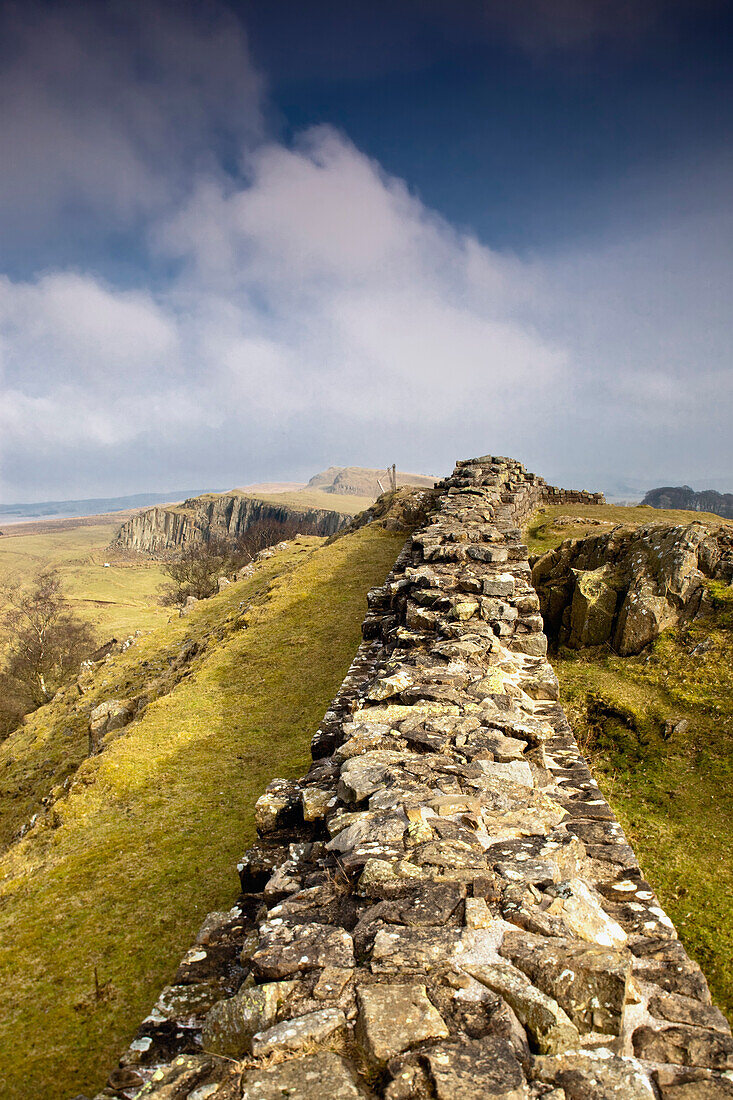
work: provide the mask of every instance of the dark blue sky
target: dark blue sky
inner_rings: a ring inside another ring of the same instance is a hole
[[[335,124],[388,171],[408,181],[426,203],[457,224],[471,226],[489,245],[524,250],[565,244],[577,236],[594,235],[619,222],[665,215],[657,197],[639,192],[643,178],[660,170],[674,173],[730,143],[733,131],[733,4],[648,4],[648,19],[639,23],[639,5],[616,4],[579,36],[537,25],[535,39],[525,40],[516,24],[522,20],[523,4],[515,4],[515,22],[503,25],[480,19],[483,3],[303,3],[278,1],[236,5],[249,30],[254,57],[267,75],[275,120],[285,138],[317,122]]]
[[[733,490],[733,140],[733,5],[712,0],[332,0],[0,0],[0,499],[6,502],[160,491],[185,483],[220,488],[257,481],[304,479],[326,465],[387,465],[440,474],[469,453],[512,453],[552,481],[620,492],[677,482]]]

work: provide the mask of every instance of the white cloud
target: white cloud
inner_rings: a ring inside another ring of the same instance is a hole
[[[86,386],[111,392],[134,385],[136,374],[145,380],[151,372],[163,372],[179,358],[178,335],[175,322],[146,292],[111,290],[92,277],[71,273],[50,273],[31,284],[16,284],[0,276],[0,330],[3,334],[5,377],[14,377],[27,388],[45,390],[50,377],[83,381]]]
[[[447,411],[488,440],[523,407],[526,386],[547,401],[566,368],[563,352],[513,318],[510,287],[517,282],[518,268],[453,230],[334,131],[322,129],[308,134],[294,150],[270,144],[250,158],[248,184],[228,192],[208,181],[157,234],[158,249],[182,262],[181,273],[157,293],[115,290],[86,275],[54,272],[28,284],[0,283],[0,325],[6,388],[3,448],[48,450],[59,437],[85,454],[98,445],[123,445],[155,433],[161,441],[177,433],[183,407],[191,434],[217,423],[231,433],[234,410],[243,431],[267,451],[269,433],[285,429],[291,435],[348,423],[398,436],[428,427],[439,432]],[[51,424],[48,411],[56,407],[65,424]],[[68,415],[76,399],[80,413]],[[27,434],[37,411],[31,440]]]
[[[29,133],[0,185],[0,226],[23,207],[43,230],[69,202],[117,227],[139,221],[155,274],[142,289],[114,284],[87,270],[46,270],[28,279],[0,277],[0,457],[4,499],[80,495],[208,482],[212,487],[308,472],[327,463],[387,463],[442,472],[457,456],[490,451],[515,454],[552,479],[592,483],[626,475],[692,478],[701,472],[722,473],[733,458],[727,430],[733,408],[729,353],[733,331],[723,304],[730,294],[730,222],[717,212],[677,212],[632,239],[606,238],[565,254],[524,259],[499,253],[448,224],[341,135],[325,127],[307,131],[291,146],[262,137],[260,85],[241,35],[223,8],[207,5],[211,23],[196,23],[196,8],[166,3],[143,7],[137,2],[98,5],[105,17],[89,23],[79,7],[10,9],[17,64],[0,81],[8,109],[0,120],[0,155],[24,126]],[[52,32],[59,49],[43,50],[40,37]],[[211,148],[210,133],[223,135],[221,147]]]

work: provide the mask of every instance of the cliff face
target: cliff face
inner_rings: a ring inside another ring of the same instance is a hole
[[[722,494],[714,490],[705,490],[697,492],[690,487],[686,485],[675,487],[662,487],[651,490],[647,493],[641,503],[660,509],[680,509],[712,513],[727,518],[733,518],[733,494]]]
[[[725,529],[715,532],[698,522],[683,526],[650,525],[636,529],[618,527],[608,533],[566,540],[557,548],[543,555],[534,565],[532,579],[540,600],[545,629],[551,640],[577,649],[609,643],[622,657],[639,653],[666,628],[691,619],[700,608],[705,592],[705,577],[730,583],[733,578],[733,536]]]
[[[137,514],[124,523],[111,545],[111,549],[123,549],[155,553],[167,552],[190,542],[205,542],[212,538],[234,539],[243,534],[252,524],[262,520],[281,522],[298,520],[309,533],[328,536],[333,534],[353,518],[349,514],[323,509],[298,509],[234,493],[192,498],[177,506],[157,506]]]

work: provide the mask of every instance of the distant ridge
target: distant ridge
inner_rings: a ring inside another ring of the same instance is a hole
[[[733,519],[733,494],[729,493],[722,494],[712,489],[696,491],[687,485],[675,487],[662,487],[650,490],[644,497],[641,504],[660,509],[683,509],[693,511],[712,513],[728,519]]]
[[[389,489],[389,474],[386,470],[356,467],[341,467],[333,466],[311,478],[305,489],[316,489],[323,492],[341,495],[357,495],[375,498]],[[427,475],[413,474],[396,471],[397,486],[411,486],[425,488],[432,488],[437,478]]]
[[[72,518],[147,507],[155,504],[180,501],[201,494],[202,489],[173,491],[162,493],[143,493],[117,497],[7,504],[0,504],[0,517],[6,522],[20,522],[25,520],[55,518]]]

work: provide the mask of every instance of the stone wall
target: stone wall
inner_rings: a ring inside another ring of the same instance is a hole
[[[712,1004],[704,976],[683,950],[579,752],[561,708],[519,525],[546,496],[545,484],[512,461],[487,457],[458,465],[453,477],[441,483],[438,509],[406,545],[384,587],[371,591],[363,645],[313,741],[313,765],[303,780],[275,780],[255,806],[259,839],[240,860],[241,896],[230,912],[210,914],[169,987],[165,988],[99,1099],[120,1096],[176,1100],[298,1100],[517,1099],[545,1096],[550,1100],[691,1100],[732,1095],[733,1043],[727,1023]]]

